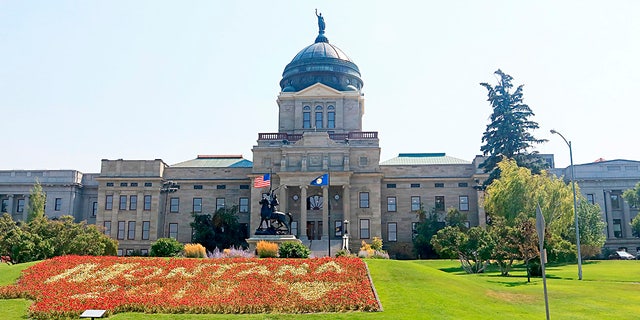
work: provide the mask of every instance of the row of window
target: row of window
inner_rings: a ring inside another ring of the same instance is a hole
[[[434,183],[434,187],[437,188],[444,188],[446,184],[442,183]],[[420,188],[422,184],[418,183],[413,183],[409,185],[412,188]],[[456,185],[459,187],[468,187],[468,183],[464,182],[460,182]],[[388,188],[397,188],[397,184],[393,183],[390,183],[385,185]]]
[[[116,238],[119,240],[124,240],[126,235],[126,240],[135,240],[136,232],[136,221],[117,221],[117,233]],[[141,240],[149,240],[150,221],[142,221],[142,227]],[[111,221],[104,221],[103,228],[104,226],[104,234],[110,237],[111,233],[111,227],[112,229]],[[177,223],[170,223],[170,232],[172,228],[171,225],[175,225],[175,238],[177,238]],[[127,227],[127,229],[124,228]]]
[[[317,105],[314,110],[314,120],[315,128],[325,128],[324,117],[325,112],[323,106]],[[332,104],[327,107],[326,118],[326,128],[330,129],[335,128],[335,115],[336,117],[335,108]],[[311,118],[312,111],[310,106],[303,106],[303,128],[311,128],[312,119]]]
[[[238,213],[249,213],[249,198],[245,197],[240,197],[238,205]],[[202,198],[192,198],[192,213],[202,213],[203,209]],[[178,213],[180,205],[180,198],[170,198],[170,205],[169,203],[171,213]],[[225,208],[226,204],[226,198],[216,198],[216,206],[215,211]]]
[[[119,195],[119,203],[118,210],[127,210],[127,202],[128,204],[128,210],[137,210],[138,200],[138,195],[132,195],[128,196],[126,195]],[[144,200],[143,207],[143,211],[151,211],[151,205],[152,195],[144,195],[143,200]],[[113,210],[113,203],[114,199],[113,195],[106,195],[105,202],[105,210]],[[94,202],[94,208],[96,205]]]
[[[16,206],[16,210],[19,214],[20,213],[24,212],[25,206],[25,200],[26,199],[22,198],[17,200]],[[2,199],[0,203],[0,212],[8,212],[8,207],[9,205],[8,200],[10,199]],[[57,211],[61,211],[62,207],[62,198],[55,198],[54,203],[54,210]]]
[[[459,196],[458,207],[460,211],[469,211],[469,196],[463,195]],[[394,197],[387,197],[387,212],[397,212],[397,197],[393,196]],[[445,196],[435,196],[435,209],[438,211],[445,211]],[[417,211],[421,209],[421,204],[422,204],[420,196],[411,196],[411,211]]]
[[[121,187],[129,187],[127,186],[133,187],[137,187],[139,186],[138,182],[133,182],[129,183],[125,182],[122,182],[118,185]],[[152,187],[153,185],[153,183],[149,182],[145,182],[144,185],[144,187]],[[108,187],[114,187],[114,183],[112,182],[107,182],[106,185]]]

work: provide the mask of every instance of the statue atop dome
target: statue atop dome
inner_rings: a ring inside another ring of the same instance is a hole
[[[315,13],[318,19],[319,34],[324,34],[325,30],[325,24],[323,16],[322,18],[322,13],[318,14],[318,11],[316,7]]]

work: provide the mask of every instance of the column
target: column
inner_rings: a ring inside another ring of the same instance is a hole
[[[300,219],[299,228],[301,236],[306,237],[307,233],[307,208],[306,204],[307,198],[307,188],[308,188],[305,184],[304,186],[300,186],[301,192],[300,198],[299,201],[301,201],[300,206]]]
[[[26,194],[25,196],[24,194],[24,203],[22,215],[22,219],[23,221],[27,221],[28,219],[28,210],[29,204],[30,194]]]
[[[612,210],[611,203],[610,191],[604,191],[604,198],[606,218],[607,228],[607,239],[615,239],[614,232],[613,218],[613,214]]]
[[[13,219],[14,207],[14,195],[12,194],[8,194],[7,197],[8,197],[7,206],[7,211],[12,217]]]
[[[287,186],[285,185],[281,185],[281,190],[282,188],[281,195],[277,198],[279,198],[280,207],[278,208],[280,212],[285,212],[285,213],[290,211],[288,207],[288,203]]]
[[[329,186],[327,185],[322,187],[322,191],[324,202],[322,216],[323,224],[323,228],[322,233],[323,237],[329,237],[328,239],[331,239],[330,238],[329,229],[330,231],[329,225],[331,222],[328,215],[329,213],[330,200],[329,197]]]
[[[623,216],[621,226],[622,230],[623,238],[631,238],[632,236],[630,222],[631,222],[630,215],[630,209],[628,204],[626,201],[622,201],[623,211]]]
[[[344,220],[345,220],[349,221],[349,225],[347,227],[351,227],[350,206],[350,186],[348,185],[343,185],[343,199],[342,197],[343,203],[343,208]],[[346,233],[351,233],[350,230],[344,230],[349,232]]]
[[[483,228],[486,228],[487,224],[487,219],[486,212],[484,207],[484,203],[485,191],[481,189],[477,189],[477,205],[478,221],[478,225]]]

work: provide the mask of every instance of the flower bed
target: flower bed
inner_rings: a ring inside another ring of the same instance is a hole
[[[21,277],[15,285],[0,287],[0,297],[6,298],[25,297],[35,301],[30,308],[30,316],[39,319],[48,319],[60,317],[76,317],[85,309],[104,309],[111,313],[131,311],[153,313],[295,313],[361,311],[378,311],[379,307],[364,262],[357,258],[273,259],[216,259],[91,257],[87,256],[64,256],[44,261],[24,270]]]

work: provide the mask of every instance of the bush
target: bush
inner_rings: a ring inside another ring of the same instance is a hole
[[[172,238],[160,238],[151,245],[150,256],[159,257],[173,257],[178,255],[183,249],[183,245],[176,240]]]
[[[256,255],[248,249],[242,249],[242,247],[237,247],[231,246],[231,247],[222,251],[222,252],[216,247],[213,252],[209,252],[208,255],[209,258],[252,258]]]
[[[384,259],[389,259],[389,256],[387,252],[383,250],[381,250],[382,245],[382,241],[380,238],[374,237],[372,245],[367,244],[363,239],[360,250],[357,257],[363,258]],[[377,248],[381,248],[379,249],[374,249],[374,245]]]
[[[256,247],[257,253],[260,258],[273,258],[277,257],[278,253],[278,244],[270,242],[264,241],[259,241]]]
[[[373,237],[371,245],[370,244],[371,249],[379,251],[383,251],[382,250],[383,243],[381,238],[377,237]]]
[[[198,243],[194,244],[185,244],[184,249],[184,251],[185,257],[190,258],[203,258],[207,256],[205,247]]]
[[[342,249],[337,252],[336,251],[335,257],[349,257],[353,255],[347,250],[343,249]]]
[[[308,258],[310,254],[310,250],[300,242],[289,241],[281,244],[279,248],[279,256],[282,258]]]

